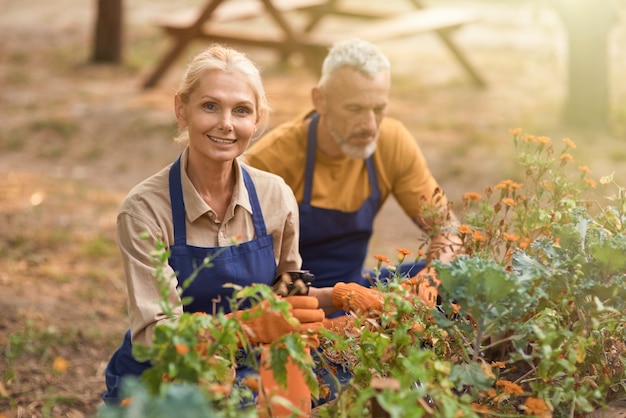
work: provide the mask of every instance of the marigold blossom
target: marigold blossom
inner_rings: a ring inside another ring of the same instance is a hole
[[[474,232],[472,237],[474,241],[479,242],[483,242],[487,240],[487,237],[482,234],[481,231],[478,230],[474,231]]]
[[[520,242],[518,246],[519,248],[523,250],[527,248],[530,244],[530,242],[531,242],[529,237],[524,237]]]
[[[549,137],[545,136],[540,136],[536,138],[538,143],[545,145],[550,144],[551,140]]]
[[[544,401],[540,399],[532,397],[528,397],[524,403],[525,415],[539,415],[550,410]]]
[[[474,192],[466,192],[463,197],[464,200],[469,201],[477,201],[481,200],[482,196],[478,193]]]
[[[374,254],[373,258],[374,257],[377,260],[382,263],[386,263],[389,264],[390,262],[390,261],[386,256],[378,254]]]
[[[182,355],[184,355],[188,353],[189,352],[189,348],[186,344],[178,343],[180,344],[175,344],[175,349],[177,354]]]
[[[503,235],[506,241],[513,242],[519,240],[520,237],[516,234],[513,233],[511,234],[504,232]]]
[[[563,138],[563,141],[566,147],[569,148],[575,149],[576,148],[576,144],[569,138],[565,137],[567,138]]]
[[[471,405],[473,410],[478,413],[483,413],[487,414],[491,412],[490,408],[489,407],[485,405],[481,405],[476,403],[472,403]]]
[[[516,190],[521,189],[522,185],[522,184],[514,182],[509,179],[501,181],[498,185],[497,184],[494,188],[494,189],[499,190],[505,190],[503,189],[512,190]]]
[[[404,248],[396,248],[397,253],[398,251],[399,256],[403,256],[412,255],[412,251],[408,249]]]
[[[498,367],[496,368],[502,369],[506,368],[506,366],[504,362],[496,361],[494,361],[490,364],[494,367]]]
[[[578,169],[584,173],[591,173],[591,170],[585,165],[581,166],[579,166]]]
[[[69,361],[63,357],[59,356],[58,356],[54,358],[52,367],[54,371],[60,373],[64,373],[68,370],[69,366]]]
[[[259,380],[256,378],[251,377],[247,377],[241,381],[241,382],[253,391],[258,392],[259,390]]]
[[[512,207],[516,205],[515,201],[513,199],[509,198],[504,198],[503,197],[502,202],[508,206]]]
[[[128,397],[121,400],[120,405],[121,407],[125,407],[131,405],[133,401],[133,399],[132,397]]]
[[[458,228],[458,232],[461,234],[471,234],[472,232],[472,228],[465,224],[461,224]]]
[[[596,188],[597,184],[594,180],[590,179],[585,177],[583,180],[584,180],[586,184],[593,188]]]
[[[514,136],[517,136],[521,134],[522,130],[521,128],[510,128],[509,131],[510,134]]]
[[[517,384],[507,380],[499,380],[497,381],[496,382],[496,386],[501,387],[504,393],[513,394],[524,394],[524,391],[522,387]]]
[[[566,163],[573,160],[574,159],[572,155],[568,153],[563,153],[559,156],[559,161],[560,159],[561,163]]]

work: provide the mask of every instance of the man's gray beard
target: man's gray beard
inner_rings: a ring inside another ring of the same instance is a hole
[[[330,132],[333,138],[339,146],[343,154],[348,157],[354,159],[366,159],[370,157],[374,152],[376,148],[376,140],[369,144],[365,147],[354,146],[344,141],[342,141],[342,137],[333,132]]]

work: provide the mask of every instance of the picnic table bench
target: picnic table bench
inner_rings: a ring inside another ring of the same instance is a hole
[[[321,64],[330,46],[339,39],[360,38],[376,43],[429,32],[436,33],[476,85],[482,87],[486,83],[451,37],[452,31],[477,20],[476,15],[458,9],[426,8],[417,0],[410,0],[415,7],[412,11],[402,13],[374,10],[361,6],[350,5],[339,0],[208,0],[203,8],[197,11],[188,11],[161,19],[157,23],[169,36],[172,41],[171,47],[145,81],[143,87],[148,88],[155,86],[167,70],[176,60],[192,40],[205,39],[221,43],[275,49],[283,58],[295,53],[301,54],[306,66],[319,73]],[[357,18],[362,20],[359,25],[352,22],[339,31],[315,31],[323,19],[330,16],[344,18]],[[242,22],[260,17],[269,18],[269,23],[260,31],[258,25],[223,25],[223,23]],[[293,12],[305,16],[305,23],[299,27],[292,22]]]

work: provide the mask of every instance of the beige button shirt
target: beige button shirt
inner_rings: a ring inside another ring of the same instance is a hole
[[[151,255],[155,250],[157,241],[161,236],[168,246],[174,242],[174,236],[169,188],[169,165],[133,188],[122,203],[117,220],[117,236],[127,283],[130,326],[133,342],[147,345],[151,345],[153,328],[160,321],[167,319],[159,305],[160,295],[155,275],[156,271]],[[188,149],[183,152],[181,178],[186,214],[187,244],[200,247],[215,247],[232,245],[234,239],[245,243],[255,238],[255,233],[248,193],[239,169],[240,163],[236,161],[236,183],[232,199],[223,221],[217,220],[215,213],[196,191],[186,173]],[[291,190],[280,177],[245,165],[255,186],[268,234],[273,236],[275,261],[279,272],[301,268],[298,243],[299,237],[299,223],[298,206]],[[178,283],[173,270],[165,264],[164,272],[169,284],[169,303],[177,307],[175,311],[177,315],[181,314],[180,299],[176,290]]]

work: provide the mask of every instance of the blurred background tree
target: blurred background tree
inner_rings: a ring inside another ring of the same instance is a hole
[[[93,47],[92,62],[99,63],[110,63],[117,64],[121,62],[123,45],[122,41],[123,23],[122,0],[97,0],[97,6],[94,39]]]
[[[612,27],[617,21],[617,6],[610,0],[548,0],[560,18],[566,31],[568,51],[568,73],[567,90],[568,94],[564,109],[564,121],[569,125],[580,128],[603,129],[608,128],[610,109],[608,62],[608,49]]]

